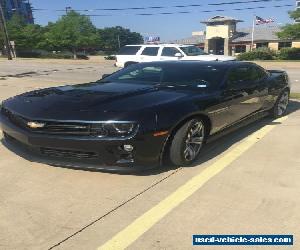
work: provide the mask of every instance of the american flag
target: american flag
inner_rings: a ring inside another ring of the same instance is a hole
[[[269,23],[273,23],[274,21],[275,20],[271,18],[265,19],[264,19],[260,17],[256,16],[256,25],[266,24]]]

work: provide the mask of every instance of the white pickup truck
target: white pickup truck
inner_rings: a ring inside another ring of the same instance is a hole
[[[161,44],[159,45],[129,45],[125,46],[117,53],[116,58],[116,66],[121,68],[126,67],[132,64],[143,62],[162,61],[169,60],[185,60],[208,61],[233,61],[237,58],[229,56],[208,54],[199,48],[195,46],[191,45],[167,44]]]

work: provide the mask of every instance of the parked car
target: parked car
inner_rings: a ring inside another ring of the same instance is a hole
[[[195,46],[174,44],[161,44],[159,45],[129,45],[125,46],[117,53],[116,58],[116,66],[121,68],[126,67],[130,65],[143,62],[164,61],[168,61],[170,60],[175,61],[179,60],[205,61],[232,61],[237,59],[231,56],[215,55],[206,53],[201,49]]]
[[[283,71],[267,71],[255,64],[244,62],[207,62],[175,61],[173,62],[156,62],[136,64],[121,70],[96,82],[69,86],[55,87],[30,92],[13,97],[3,102],[0,115],[1,126],[7,142],[29,149],[30,154],[37,155],[39,160],[56,165],[112,170],[127,170],[151,168],[159,166],[167,159],[179,166],[192,164],[198,157],[203,146],[209,137],[237,126],[243,121],[270,115],[279,117],[285,114],[289,101],[290,86],[287,74]]]

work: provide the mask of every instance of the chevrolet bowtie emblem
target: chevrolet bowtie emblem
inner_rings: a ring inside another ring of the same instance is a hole
[[[46,125],[45,123],[33,122],[27,122],[27,126],[33,129],[42,128]]]

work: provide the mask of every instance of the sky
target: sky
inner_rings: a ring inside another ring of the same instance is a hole
[[[295,8],[295,0],[271,0],[267,2],[238,3],[229,5],[213,6],[208,5],[213,3],[244,2],[254,1],[252,0],[172,0],[47,0],[30,0],[34,9],[46,9],[34,11],[35,22],[42,25],[46,25],[50,21],[56,21],[64,12],[56,10],[63,10],[67,7],[71,7],[75,10],[91,10],[87,12],[81,12],[82,14],[101,15],[114,15],[112,16],[104,16],[90,17],[95,26],[99,28],[117,26],[121,26],[140,33],[144,36],[160,36],[162,41],[190,37],[193,31],[200,31],[205,29],[205,26],[199,22],[205,20],[213,16],[220,15],[230,16],[245,21],[238,24],[238,27],[248,27],[252,26],[253,15],[256,15],[265,18],[275,18],[275,24],[281,25],[291,22],[287,12]],[[151,6],[165,6],[169,8],[159,9],[129,10],[121,11],[93,10],[99,8],[117,8],[140,7],[148,7]],[[185,14],[164,15],[144,16],[138,16],[134,14],[142,13],[177,12],[175,11],[191,11],[191,13]],[[201,7],[196,7],[176,8],[170,6],[183,5],[189,5],[191,4],[201,4]],[[263,9],[247,10],[231,10],[237,8],[246,8],[249,7],[267,7]],[[287,7],[275,8],[272,6],[285,5],[292,4],[292,7]],[[221,9],[226,11],[215,11]],[[208,13],[202,11],[213,11]]]

